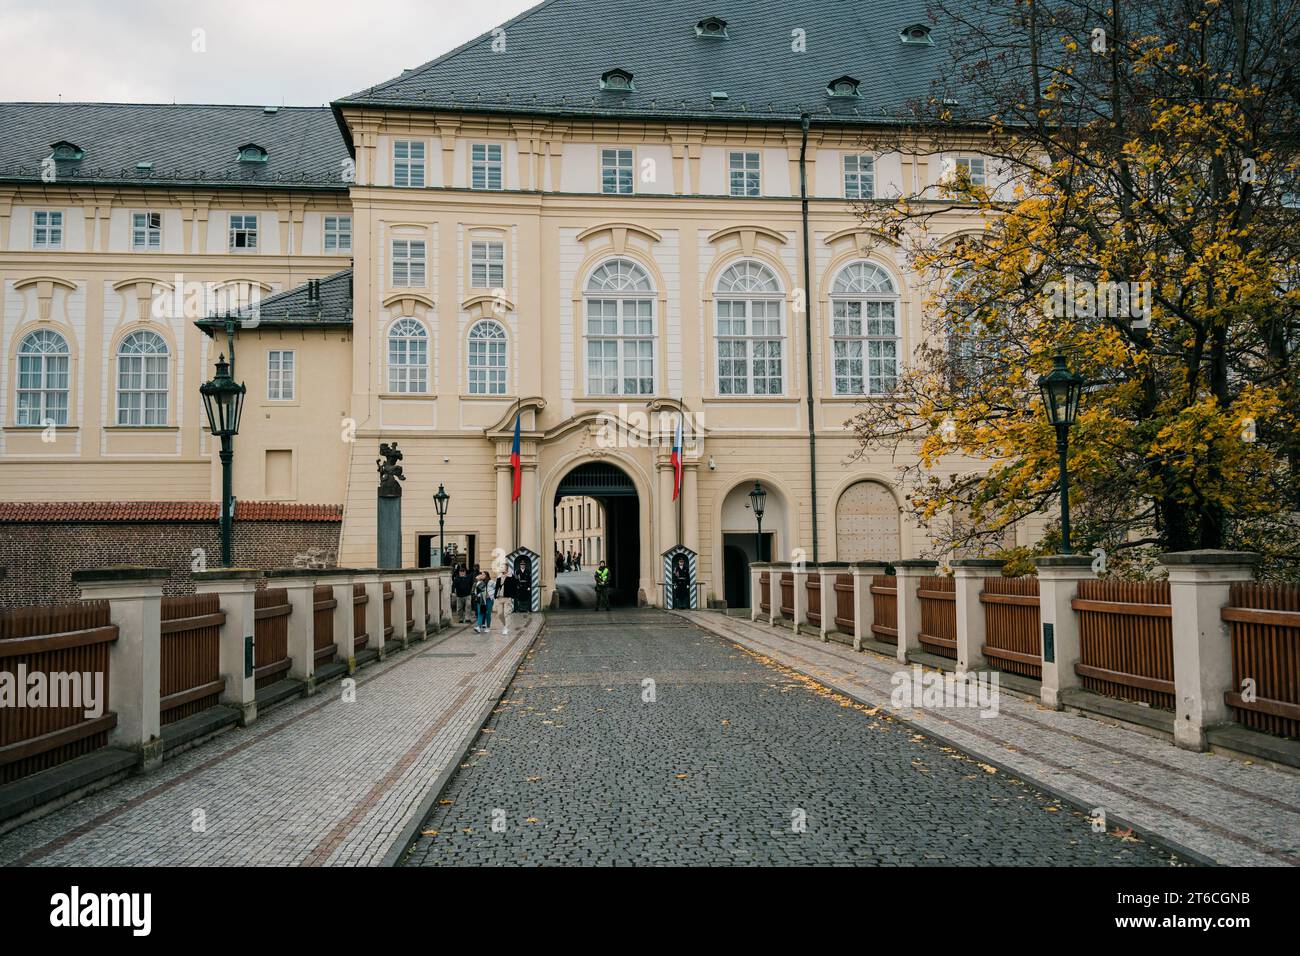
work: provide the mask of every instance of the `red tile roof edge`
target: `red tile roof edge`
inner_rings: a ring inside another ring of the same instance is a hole
[[[199,501],[119,501],[115,502],[0,502],[0,523],[17,524],[74,523],[168,523],[215,522],[219,516],[219,503]],[[287,521],[334,523],[341,522],[343,505],[289,503],[256,501],[238,501],[236,507],[236,521],[270,522]]]

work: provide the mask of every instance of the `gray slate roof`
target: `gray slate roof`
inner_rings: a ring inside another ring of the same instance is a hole
[[[353,269],[349,268],[319,279],[319,300],[314,302],[309,299],[309,283],[266,297],[260,301],[258,311],[244,309],[234,313],[234,317],[245,321],[257,317],[259,326],[321,327],[326,326],[350,326],[352,322],[353,292]],[[222,329],[225,318],[214,315],[196,322],[198,327],[209,333]]]
[[[349,105],[457,111],[673,119],[793,121],[805,110],[819,123],[866,124],[904,115],[910,102],[926,99],[949,58],[943,48],[946,24],[930,22],[924,0],[641,0],[547,0],[503,25],[506,52],[494,52],[491,32],[398,77],[337,101],[334,108]],[[616,67],[634,74],[633,92],[600,90],[600,75]],[[831,81],[846,74],[861,81],[860,98],[831,98],[825,90]],[[728,40],[697,37],[694,24],[710,15],[727,20]],[[932,27],[933,46],[902,44],[900,30],[917,22]],[[792,30],[805,30],[806,52],[792,51]],[[712,100],[712,91],[726,91],[727,101]]]
[[[281,107],[269,114],[261,106],[75,103],[0,103],[0,181],[41,181],[42,160],[51,156],[51,144],[68,140],[85,151],[84,159],[56,163],[57,181],[157,186],[198,185],[225,187],[284,189],[301,188],[346,190],[341,163],[349,152],[329,107]],[[251,142],[269,151],[266,163],[239,163],[238,148]],[[152,170],[136,169],[139,162],[153,162]]]

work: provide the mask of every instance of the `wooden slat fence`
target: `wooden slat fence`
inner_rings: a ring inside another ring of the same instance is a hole
[[[851,635],[855,634],[855,615],[853,574],[837,574],[834,579],[833,586],[836,600],[835,623],[836,629],[845,634]]]
[[[220,631],[226,616],[220,607],[220,595],[215,593],[164,596],[161,601],[160,656],[160,721],[164,726],[217,705],[225,684],[220,672]]]
[[[83,694],[78,706],[0,707],[0,783],[6,783],[104,747],[110,730],[116,725],[116,715],[106,710],[109,690],[109,644],[118,638],[118,628],[110,622],[110,609],[107,601],[89,601],[50,606],[19,608],[0,613],[0,669],[18,678],[20,666],[26,674],[42,673],[51,676],[79,674],[79,687],[87,675],[102,675],[102,684],[98,689],[99,705],[104,712],[98,717],[86,717],[90,704]],[[18,688],[27,703],[26,685]],[[94,695],[94,686],[84,689]],[[60,688],[69,687],[60,679]]]
[[[314,661],[316,666],[332,663],[336,657],[336,651],[334,629],[334,618],[337,602],[333,594],[333,587],[329,585],[315,585],[313,595],[313,637]]]
[[[815,570],[809,572],[806,576],[806,583],[805,590],[808,622],[815,627],[821,627],[821,575]]]
[[[770,572],[766,571],[760,572],[760,611],[764,613],[770,613],[770,593],[771,589],[770,582]]]
[[[945,576],[924,576],[918,580],[918,595],[921,611],[921,629],[918,638],[923,649],[940,656],[957,659],[956,629],[955,580]]]
[[[872,636],[879,642],[897,644],[898,640],[897,627],[897,578],[893,575],[872,575],[870,590],[873,604],[873,613]]]
[[[354,636],[353,643],[354,653],[365,647],[369,639],[366,629],[366,608],[369,599],[364,584],[358,583],[353,585],[353,624]]]
[[[382,592],[383,596],[383,639],[385,643],[391,639],[394,633],[393,620],[393,606],[394,594],[391,582],[383,582]]]
[[[982,651],[991,667],[1039,680],[1042,675],[1039,584],[1038,578],[1031,575],[1017,578],[985,577],[980,599],[985,617],[986,641]]]
[[[782,572],[779,579],[780,587],[780,614],[787,619],[793,618],[794,614],[793,605],[794,581],[792,572]]]
[[[292,664],[288,650],[288,622],[292,610],[285,588],[266,588],[255,593],[255,688],[259,689],[284,679]]]
[[[1172,626],[1169,581],[1131,581],[1106,579],[1080,581],[1072,605],[1078,616],[1080,640],[1080,658],[1074,667],[1084,688],[1112,697],[1144,703],[1154,708],[1171,711],[1175,709]]]
[[[1292,738],[1300,738],[1300,584],[1280,585],[1241,582],[1231,585],[1229,605],[1223,609],[1222,616],[1231,628],[1233,689],[1225,694],[1225,700],[1232,707],[1238,722],[1249,728]],[[1253,701],[1245,700],[1243,681],[1253,680]]]
[[[408,633],[414,630],[415,625],[413,607],[414,583],[408,579],[405,583],[405,632]]]

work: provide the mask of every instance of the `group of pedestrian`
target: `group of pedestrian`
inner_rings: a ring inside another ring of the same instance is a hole
[[[557,548],[555,551],[555,569],[557,575],[569,571],[580,571],[582,564],[582,555],[580,551],[570,550],[566,552],[562,552]]]
[[[501,567],[495,577],[489,571],[480,569],[476,564],[472,570],[461,564],[454,569],[451,582],[452,594],[452,616],[462,624],[467,623],[467,614],[474,614],[474,633],[486,633],[491,632],[494,608],[500,610],[501,634],[508,635],[508,615],[518,591],[515,577],[508,565]]]

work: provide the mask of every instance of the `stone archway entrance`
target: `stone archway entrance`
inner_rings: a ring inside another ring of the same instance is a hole
[[[602,554],[611,570],[610,605],[636,606],[638,599],[641,565],[640,528],[640,501],[635,485],[630,476],[617,465],[609,462],[599,461],[580,464],[567,473],[556,488],[552,507],[557,506],[563,497],[593,498],[603,510],[605,543]],[[556,594],[561,608],[594,607],[594,573],[598,563],[589,556],[579,571],[557,576]]]

